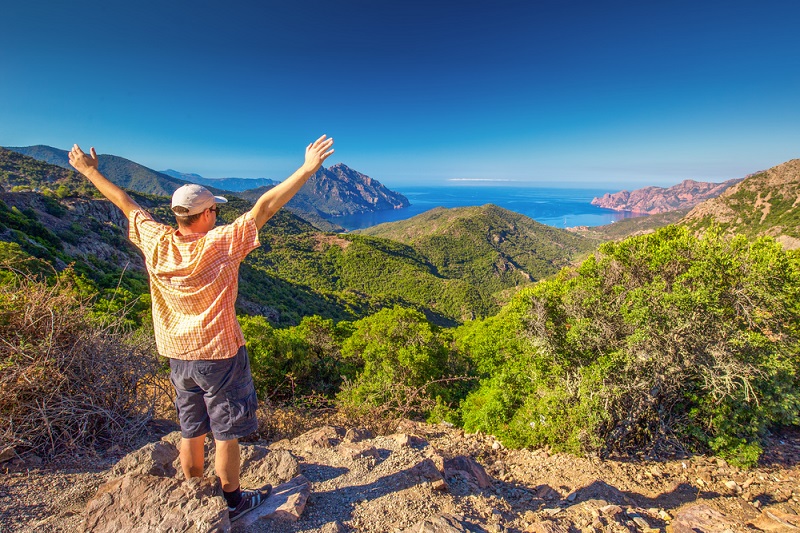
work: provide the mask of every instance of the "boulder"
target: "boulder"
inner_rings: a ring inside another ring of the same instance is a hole
[[[344,442],[355,443],[374,438],[374,434],[370,430],[363,428],[349,428],[345,434],[344,438]]]
[[[378,459],[379,455],[378,450],[373,446],[365,442],[349,442],[345,441],[338,446],[338,451],[343,455],[353,460],[369,457]]]
[[[430,482],[435,490],[447,490],[448,488],[446,481],[444,479],[442,474],[436,466],[435,462],[430,458],[426,458],[410,469],[409,473],[413,478],[416,483],[425,482]]]
[[[173,462],[179,457],[178,449],[170,443],[165,441],[157,441],[146,445],[122,458],[111,470],[111,476],[117,477],[127,474],[144,474],[163,477],[173,477],[177,474]]]
[[[253,487],[262,486],[268,483],[274,486],[288,481],[296,477],[299,472],[299,465],[297,460],[288,450],[279,450],[271,451],[267,450],[267,453],[258,459],[251,459],[246,463],[242,460],[242,472],[241,477],[243,486]],[[252,447],[243,446],[242,451]]]
[[[299,475],[288,482],[274,487],[265,502],[238,520],[237,524],[245,527],[253,524],[260,519],[266,519],[283,520],[292,522],[297,521],[302,514],[310,494],[310,483],[303,475]]]
[[[324,426],[309,431],[297,437],[294,441],[304,450],[310,451],[313,448],[331,448],[339,444],[340,440],[346,434],[342,428],[330,426]]]
[[[457,456],[444,462],[445,476],[446,479],[457,475],[461,475],[474,482],[479,488],[483,489],[491,486],[492,481],[482,466],[469,456]]]
[[[398,446],[403,447],[419,447],[424,446],[428,444],[426,440],[418,436],[405,433],[396,433],[390,437],[396,442]]]
[[[230,530],[227,507],[217,478],[194,478],[184,483],[176,479],[138,473],[130,473],[106,483],[99,488],[96,494],[88,503],[84,512],[84,531],[96,533],[115,533],[121,531],[133,533],[144,533],[152,531],[175,532],[191,531],[196,532],[225,532]]]
[[[700,531],[707,533],[722,533],[734,529],[736,523],[729,519],[723,514],[707,505],[703,504],[699,504],[683,508],[675,514],[674,518],[668,530],[672,533],[693,533]]]

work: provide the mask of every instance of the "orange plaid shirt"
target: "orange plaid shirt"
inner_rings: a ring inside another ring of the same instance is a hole
[[[184,360],[210,360],[234,357],[240,347],[246,343],[235,313],[235,303],[238,293],[238,272],[240,263],[248,253],[260,245],[256,224],[251,214],[245,213],[230,224],[216,227],[204,234],[179,235],[174,228],[156,222],[148,212],[134,209],[129,215],[129,239],[143,252],[150,279],[152,311],[157,349],[162,356]]]

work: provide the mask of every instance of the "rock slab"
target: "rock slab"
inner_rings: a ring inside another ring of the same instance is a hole
[[[302,514],[310,494],[310,483],[303,475],[299,475],[288,482],[274,487],[266,501],[261,505],[237,521],[237,525],[246,526],[251,525],[261,519],[275,519],[296,522]]]
[[[84,512],[84,531],[95,533],[114,533],[122,531],[133,533],[160,532],[179,532],[190,531],[198,533],[231,531],[227,507],[217,478],[194,478],[185,483],[173,478],[166,478],[147,474],[131,473],[107,482],[99,488],[96,494],[88,503]]]

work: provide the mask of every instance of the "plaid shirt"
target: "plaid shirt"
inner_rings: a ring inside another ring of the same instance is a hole
[[[129,239],[143,252],[150,279],[152,311],[157,349],[162,356],[184,360],[204,360],[225,359],[235,356],[240,346],[245,345],[244,336],[235,316],[235,303],[238,292],[238,272],[240,263],[248,253],[260,245],[256,224],[249,211],[228,225],[216,227],[204,234],[178,235],[175,229],[155,221],[150,214],[142,210],[132,210],[129,216]]]

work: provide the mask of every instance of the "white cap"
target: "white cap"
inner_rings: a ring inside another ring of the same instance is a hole
[[[218,203],[227,203],[226,198],[219,196],[215,196],[207,189],[201,185],[193,184],[187,184],[180,187],[173,193],[172,200],[172,209],[178,206],[188,209],[187,213],[175,213],[184,216],[188,216],[201,213],[206,209]]]

